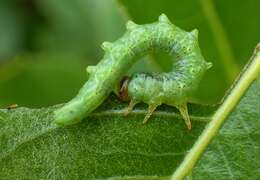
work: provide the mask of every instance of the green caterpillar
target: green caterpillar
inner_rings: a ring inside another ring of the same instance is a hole
[[[101,61],[95,66],[90,66],[86,69],[89,74],[89,79],[81,89],[76,97],[55,112],[54,117],[54,122],[60,125],[67,125],[76,123],[80,121],[98,107],[117,86],[121,81],[121,85],[119,95],[122,100],[126,100],[131,99],[129,106],[126,111],[126,115],[133,109],[134,105],[140,102],[144,102],[149,105],[148,112],[144,120],[145,123],[152,114],[156,107],[164,103],[179,109],[189,130],[191,128],[191,124],[188,113],[187,106],[187,102],[189,102],[189,96],[197,87],[201,78],[207,69],[213,65],[205,61],[201,53],[198,42],[198,32],[196,29],[191,32],[186,32],[171,23],[165,14],[159,15],[159,22],[143,25],[138,25],[131,21],[126,22],[127,31],[122,37],[113,43],[105,42],[101,45],[106,53]],[[142,56],[154,49],[162,50],[170,54],[176,54],[178,58],[173,64],[172,71],[168,73],[138,74],[130,79],[125,79],[122,81],[122,77],[135,62],[136,56]]]

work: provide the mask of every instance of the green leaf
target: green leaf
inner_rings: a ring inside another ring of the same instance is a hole
[[[212,143],[209,146],[189,176],[189,178],[196,179],[259,179],[260,155],[259,157],[260,143],[260,130],[259,132],[260,124],[260,78],[258,78],[250,87],[247,92],[227,119],[225,124],[215,136],[216,136]],[[186,166],[190,165],[192,160],[188,159]],[[178,178],[175,176],[173,180]],[[191,157],[194,158],[194,153]],[[199,154],[198,150],[196,153]]]
[[[218,133],[216,128],[209,132],[210,125],[216,123],[215,117],[210,121],[211,116],[218,107],[202,106],[193,104],[189,106],[189,110],[193,125],[193,129],[189,132],[176,109],[164,105],[158,109],[147,125],[141,125],[141,120],[145,115],[147,106],[139,105],[129,117],[124,117],[123,112],[127,104],[119,102],[113,95],[83,122],[69,127],[59,127],[53,124],[53,111],[61,106],[60,105],[48,108],[36,109],[21,108],[0,110],[0,179],[6,177],[10,178],[51,179],[67,179],[82,178],[89,179],[93,178],[134,179],[163,179],[168,178],[172,172],[182,161],[187,152],[189,152],[185,159],[194,151],[191,147],[195,142],[195,146],[200,144],[200,140],[203,135],[202,131],[206,125],[205,131],[210,138]],[[221,177],[225,175],[229,177],[230,170],[234,170],[233,177],[241,177],[236,174],[241,173],[244,177],[252,175],[256,172],[260,158],[257,154],[259,146],[257,138],[259,134],[259,98],[260,80],[258,79],[251,86],[227,121],[232,124],[226,124],[220,132],[220,138],[217,143],[217,147],[213,144],[194,172],[194,177]],[[216,112],[221,112],[222,122],[227,114],[224,110],[231,110],[226,107],[226,100]],[[232,96],[234,91],[241,95],[244,91],[236,88],[242,86],[239,80],[228,97]],[[216,165],[211,159],[212,155],[218,161],[223,160],[223,164],[218,164],[219,169],[215,169]],[[187,170],[191,169],[201,153],[197,154]],[[227,162],[231,164],[224,173],[223,166]],[[248,78],[247,69],[240,79]],[[236,152],[235,145],[245,152]],[[258,58],[255,65],[248,66],[259,68]],[[248,121],[246,130],[242,128],[246,120]],[[233,107],[239,99],[231,100]],[[229,153],[225,160],[221,153]],[[240,167],[245,171],[239,171],[236,166]],[[248,87],[244,84],[243,88]],[[201,137],[197,139],[202,132]],[[218,147],[222,148],[221,152]]]
[[[260,81],[259,77],[251,86],[247,93],[240,102],[234,111],[230,115],[227,121],[221,129],[218,134],[205,153],[193,172],[194,179],[206,179],[204,178],[217,179],[220,177],[223,179],[259,179],[260,177],[259,171],[260,163],[260,155],[259,157],[260,148]]]
[[[190,108],[191,116],[193,120],[193,130],[189,132],[180,116],[176,111],[176,109],[164,106],[158,110],[148,124],[143,126],[140,121],[146,112],[146,107],[140,106],[136,109],[130,117],[123,117],[123,110],[126,105],[118,102],[112,95],[108,101],[82,123],[66,128],[61,128],[51,124],[52,120],[53,112],[57,107],[37,109],[20,108],[9,110],[1,110],[0,159],[1,159],[0,170],[0,178],[6,177],[13,178],[18,177],[22,178],[29,177],[33,179],[44,178],[61,178],[84,177],[88,178],[134,176],[140,175],[145,176],[162,176],[171,174],[172,170],[178,165],[188,149],[192,146],[197,137],[201,132],[215,108],[208,107],[194,106]]]
[[[161,107],[147,125],[141,125],[141,120],[146,112],[146,107],[142,106],[137,108],[131,116],[127,118],[123,117],[123,109],[126,105],[119,102],[112,97],[107,102],[82,123],[66,128],[60,128],[51,124],[52,120],[53,112],[57,107],[38,109],[19,108],[10,110],[1,110],[0,159],[1,159],[0,170],[0,177],[9,177],[54,178],[59,178],[86,177],[90,178],[124,176],[149,175],[169,175],[174,167],[178,165],[188,149],[189,149],[201,132],[214,108],[197,106],[191,109],[191,113],[193,121],[193,130],[188,132],[184,123],[174,108],[166,107]]]

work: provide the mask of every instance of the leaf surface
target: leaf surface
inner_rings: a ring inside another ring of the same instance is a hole
[[[51,124],[53,118],[53,112],[57,107],[37,109],[20,108],[9,110],[2,109],[0,112],[1,132],[0,136],[1,142],[0,147],[0,178],[6,177],[15,178],[19,177],[22,178],[28,177],[33,178],[73,178],[71,177],[100,178],[130,176],[163,176],[170,175],[173,169],[179,164],[186,152],[192,145],[208,121],[210,116],[214,111],[215,107],[204,107],[193,105],[189,108],[193,122],[193,127],[192,131],[188,131],[184,123],[176,109],[165,106],[160,107],[148,124],[141,126],[141,120],[146,112],[146,107],[141,105],[127,118],[122,116],[126,104],[119,103],[113,95],[109,100],[83,122],[70,127],[61,128]]]
[[[224,179],[259,179],[260,177],[259,171],[260,163],[260,115],[260,77],[251,85],[251,87],[235,109],[230,115],[226,122],[219,132],[217,136],[210,145],[195,168],[193,173],[194,179],[217,179],[220,177]]]

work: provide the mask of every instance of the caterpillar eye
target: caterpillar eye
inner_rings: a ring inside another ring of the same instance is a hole
[[[120,82],[119,95],[119,97],[121,101],[127,101],[128,99],[128,85],[130,78],[131,77],[125,76],[124,76]]]

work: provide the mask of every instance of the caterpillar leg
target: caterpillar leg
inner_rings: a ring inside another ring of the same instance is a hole
[[[186,124],[188,129],[191,130],[192,127],[191,124],[190,118],[188,112],[187,103],[186,103],[182,105],[180,105],[177,107],[179,110],[185,122],[185,124]]]
[[[124,116],[126,116],[130,113],[131,113],[134,107],[138,102],[134,100],[131,100],[129,104],[129,105],[124,113]]]
[[[159,105],[151,104],[153,105],[149,105],[148,110],[148,112],[145,117],[143,121],[143,124],[147,123],[147,122],[153,113]]]

